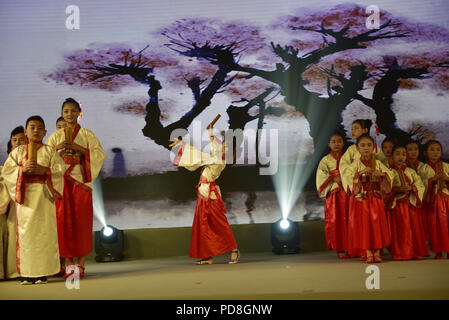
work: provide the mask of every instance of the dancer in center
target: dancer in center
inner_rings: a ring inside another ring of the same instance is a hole
[[[239,261],[240,255],[232,230],[225,215],[226,211],[219,187],[215,181],[220,175],[226,166],[225,151],[225,142],[214,136],[212,132],[213,125],[218,117],[208,126],[210,141],[211,153],[206,153],[199,150],[193,146],[179,140],[171,140],[174,142],[170,146],[176,156],[173,162],[175,166],[184,167],[190,171],[194,171],[200,167],[203,167],[199,182],[195,189],[197,196],[197,201],[192,229],[190,248],[190,257],[195,258],[201,258],[195,263],[199,265],[208,264],[212,264],[212,257],[231,251],[231,258],[228,264],[234,264]]]
[[[366,251],[366,263],[381,262],[380,251],[381,249],[390,245],[391,239],[384,205],[383,194],[391,192],[391,182],[393,179],[393,174],[381,161],[377,160],[375,154],[373,153],[375,144],[374,139],[367,134],[363,134],[357,140],[356,145],[361,157],[353,162],[346,171],[347,181],[352,181],[351,192],[354,196],[354,202],[349,211],[348,240],[348,245],[352,251]]]

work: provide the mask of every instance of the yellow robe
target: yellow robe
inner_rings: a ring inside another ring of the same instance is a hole
[[[422,203],[425,189],[425,187],[419,175],[411,168],[407,167],[403,173],[408,177],[410,185],[413,189],[409,194],[409,201],[412,205],[416,207],[420,207]],[[392,183],[393,187],[397,187],[401,186],[401,183],[399,175],[396,170],[393,169],[394,177]],[[391,207],[392,210],[396,206],[396,202],[406,196],[406,194],[397,194],[394,198]]]
[[[330,154],[323,157],[318,166],[316,176],[316,186],[318,193],[319,197],[326,198],[328,193],[339,188],[339,184],[333,181],[333,177],[330,172],[337,169],[337,160]]]
[[[70,174],[71,177],[79,183],[89,187],[92,191],[94,181],[98,175],[102,167],[106,155],[97,137],[89,130],[81,127],[73,142],[88,150],[90,167],[85,169],[81,164],[76,164]],[[65,141],[65,134],[64,129],[59,129],[50,136],[46,142],[49,146],[53,147]],[[83,177],[83,169],[88,171],[89,177],[86,181]],[[64,151],[60,150],[61,154]]]
[[[342,175],[342,180],[348,181],[349,191],[357,198],[363,197],[365,192],[361,187],[361,177],[355,177],[359,172],[366,168],[366,167],[359,157],[357,160],[353,161],[351,165],[346,169],[344,175]],[[394,177],[394,173],[383,164],[380,160],[376,160],[376,170],[386,174],[386,176],[382,180],[381,188],[383,192],[391,192],[391,184]],[[389,179],[384,179],[387,177]]]
[[[199,193],[206,198],[210,197],[210,199],[217,199],[217,198],[214,192],[210,192],[210,186],[209,182],[214,182],[220,175],[227,163],[221,157],[221,152],[217,148],[221,148],[221,144],[216,142],[214,137],[210,144],[211,153],[207,153],[203,152],[191,145],[182,142],[180,147],[176,148],[175,154],[177,155],[174,161],[174,164],[181,167],[184,167],[190,171],[194,171],[200,167],[205,166],[200,177],[200,181],[198,189]],[[221,192],[219,186],[217,184],[216,187],[221,198]]]
[[[354,161],[360,159],[361,156],[359,151],[357,150],[357,146],[354,144],[349,147],[343,155],[340,161],[340,173],[342,177],[342,186],[346,192],[352,184],[352,177],[350,181],[344,177],[351,177],[345,172]],[[376,145],[373,152],[376,153],[377,160],[384,161],[386,158],[382,151],[380,147]]]
[[[66,166],[54,149],[46,145],[42,145],[37,152],[37,160],[38,164],[47,168],[47,178],[46,183],[25,183],[25,195],[16,189],[18,183],[20,184],[20,173],[23,160],[27,153],[27,145],[21,145],[11,152],[3,167],[2,176],[10,196],[16,203],[17,225],[17,270],[20,277],[37,277],[53,275],[60,271],[58,240],[57,233],[56,210],[53,197],[63,193],[63,176]]]
[[[433,190],[428,190],[428,180],[433,177],[434,177],[436,173],[433,169],[429,164],[425,163],[425,164],[419,167],[418,172],[419,176],[420,176],[425,187],[425,192],[426,196],[430,191],[434,196],[437,192],[437,187],[438,187],[436,183],[433,184],[434,187]],[[449,175],[449,164],[444,162],[442,162],[442,167],[444,172],[448,177]],[[444,194],[449,195],[449,190],[446,183],[444,189],[443,187],[442,191]]]
[[[8,243],[7,238],[7,219],[6,212],[7,214],[8,205],[10,202],[10,198],[7,189],[2,180],[1,175],[0,178],[0,279],[4,279],[7,275],[6,273],[7,267],[6,268],[7,245]],[[0,174],[2,170],[2,166],[0,166]]]

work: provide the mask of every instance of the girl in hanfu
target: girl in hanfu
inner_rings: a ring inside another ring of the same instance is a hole
[[[426,210],[427,218],[427,224],[429,232],[429,242],[431,250],[436,253],[435,259],[442,259],[445,251],[449,260],[449,164],[441,161],[442,150],[442,146],[440,142],[436,140],[429,140],[425,146],[425,154],[427,158],[427,163],[419,169],[419,174],[426,188],[425,203],[424,209]]]
[[[234,264],[239,261],[240,255],[232,230],[225,215],[226,211],[219,186],[215,182],[218,178],[226,166],[225,151],[225,143],[212,134],[212,126],[208,125],[211,153],[202,152],[193,146],[179,140],[174,140],[170,146],[176,155],[173,162],[175,166],[183,167],[191,171],[203,167],[199,182],[195,189],[197,196],[197,200],[192,229],[189,255],[193,258],[199,258],[196,264],[200,265],[213,263],[212,257],[231,251],[231,258],[228,264]]]
[[[65,258],[66,262],[65,274],[66,278],[78,270],[80,277],[84,277],[84,264],[86,255],[92,251],[92,236],[93,220],[92,183],[98,175],[105,159],[105,153],[94,133],[78,125],[78,118],[81,112],[81,108],[78,102],[69,97],[62,105],[61,113],[67,124],[65,128],[57,130],[47,139],[47,144],[55,148],[61,155],[65,163],[69,165],[64,177],[64,187],[63,198],[56,201],[58,225],[58,236],[60,252],[60,256]],[[77,261],[75,266],[75,258]]]
[[[391,182],[393,178],[393,174],[381,161],[377,160],[373,152],[375,143],[373,138],[366,134],[364,134],[357,139],[357,148],[361,156],[359,159],[353,161],[349,168],[345,172],[347,181],[352,181],[351,189],[351,193],[354,197],[354,201],[349,210],[348,237],[349,250],[361,252],[365,251],[367,263],[382,262],[380,250],[390,245],[391,240],[384,203],[383,195],[391,192]]]

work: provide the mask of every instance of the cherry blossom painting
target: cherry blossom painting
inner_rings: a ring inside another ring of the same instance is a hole
[[[394,137],[399,144],[414,139],[424,143],[431,138],[442,142],[444,158],[449,158],[449,46],[449,23],[444,13],[449,12],[449,5],[440,1],[431,1],[436,5],[414,6],[418,1],[376,1],[377,14],[368,1],[298,1],[284,0],[271,3],[260,0],[242,2],[232,0],[217,4],[202,0],[141,3],[133,0],[125,3],[117,1],[79,1],[80,29],[68,30],[64,24],[67,17],[64,4],[47,2],[43,4],[28,3],[30,10],[24,12],[17,3],[2,4],[0,31],[5,42],[0,79],[2,109],[9,111],[2,118],[2,162],[6,159],[6,145],[11,130],[32,115],[39,114],[46,120],[49,133],[53,131],[63,101],[70,96],[81,102],[84,114],[79,123],[98,135],[107,156],[102,172],[105,207],[110,220],[122,228],[185,226],[191,225],[194,206],[193,189],[199,174],[192,176],[172,165],[170,158],[170,135],[176,128],[192,132],[196,122],[203,131],[218,113],[221,117],[214,127],[218,130],[276,129],[279,140],[290,147],[279,151],[280,165],[306,161],[312,168],[327,151],[328,137],[337,130],[346,135],[348,144],[352,143],[350,133],[352,121],[360,118],[372,120],[371,134],[379,145],[385,137]],[[281,217],[270,177],[261,177],[255,168],[266,163],[255,154],[247,154],[249,141],[234,145],[237,157],[224,174],[224,197],[231,223],[249,223],[272,222]],[[323,216],[322,202],[315,197],[312,183],[299,199],[292,212],[292,219],[302,220],[311,215],[319,218]],[[257,136],[255,150],[268,141]],[[371,19],[377,19],[378,25],[373,27]]]

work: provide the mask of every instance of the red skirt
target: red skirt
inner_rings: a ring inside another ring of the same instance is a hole
[[[340,190],[336,192],[331,192],[325,201],[325,233],[327,249],[333,250],[338,252],[348,250],[347,237],[348,207],[349,209],[349,198],[344,190]]]
[[[93,211],[92,192],[75,184],[69,179],[65,178],[63,196],[61,200],[55,199],[57,214],[58,236],[60,256],[67,258],[80,257],[89,254],[92,250]]]
[[[432,251],[436,253],[445,252],[449,252],[449,196],[444,194],[441,192],[436,196],[434,205],[427,206],[428,209],[427,214],[427,221],[429,233],[429,237],[430,247]]]
[[[430,209],[430,206],[424,205],[422,207],[417,209],[420,221],[425,235],[425,239],[428,240],[429,238],[429,232],[427,222],[427,216],[428,206]]]
[[[195,212],[192,228],[190,247],[190,257],[195,258],[206,258],[216,256],[228,252],[237,248],[237,245],[233,233],[225,215],[226,211],[223,201],[220,199],[211,199],[209,200],[198,193],[198,197]]]
[[[368,249],[373,250],[380,249],[389,245],[391,241],[389,229],[383,200],[370,194],[363,200],[354,199],[349,212],[348,235],[348,244],[350,247],[350,252],[361,252]]]
[[[405,260],[429,255],[426,241],[424,228],[422,224],[421,214],[418,209],[411,205],[407,200],[397,202],[396,206],[389,212],[392,243],[392,251],[391,249],[392,258],[398,260]]]

